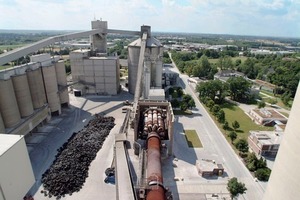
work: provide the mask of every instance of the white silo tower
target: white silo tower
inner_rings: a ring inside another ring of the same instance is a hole
[[[279,149],[274,165],[265,194],[263,200],[281,200],[285,199],[292,200],[298,200],[300,196],[300,174],[298,171],[300,167],[300,158],[299,154],[300,140],[300,125],[299,121],[300,111],[300,81],[296,93],[286,128],[284,134],[283,139],[280,145]]]
[[[141,26],[141,34],[147,31],[147,38],[146,47],[144,55],[143,76],[142,78],[143,86],[141,86],[145,100],[148,98],[150,88],[161,88],[162,84],[162,58],[163,48],[162,44],[158,40],[151,36],[151,26]],[[142,40],[139,38],[128,45],[128,83],[129,91],[132,95],[135,93],[137,77],[138,66],[140,53],[141,45]]]

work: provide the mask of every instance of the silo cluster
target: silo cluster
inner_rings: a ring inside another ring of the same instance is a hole
[[[162,88],[162,58],[163,48],[162,44],[158,40],[151,36],[151,26],[141,26],[141,32],[147,32],[147,38],[146,47],[144,55],[143,84],[142,88],[141,88],[143,92],[144,98],[148,99],[150,88]],[[128,45],[128,87],[131,94],[135,93],[137,77],[138,66],[142,39],[139,38]]]
[[[21,121],[23,119],[33,116],[36,110],[48,105],[51,113],[61,114],[61,104],[68,104],[69,100],[64,62],[59,60],[58,62],[42,63],[31,63],[4,71],[0,71],[0,89],[1,93],[0,98],[0,133],[5,133],[5,129],[10,128],[15,128]],[[50,55],[47,56],[50,60]]]

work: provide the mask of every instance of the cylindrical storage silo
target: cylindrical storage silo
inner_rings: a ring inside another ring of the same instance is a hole
[[[57,80],[57,84],[62,86],[66,86],[67,85],[67,81],[65,67],[64,62],[63,60],[59,60],[56,64],[55,62],[55,68]]]
[[[42,69],[44,80],[46,92],[47,99],[49,107],[51,111],[52,112],[56,112],[57,112],[57,110],[59,115],[61,112],[61,108],[59,96],[58,91],[57,79],[56,75],[55,66],[53,65],[49,66],[46,66],[42,67]]]
[[[6,133],[5,132],[5,128],[4,124],[1,113],[0,114],[0,134]]]
[[[34,110],[33,111],[33,106],[31,96],[28,82],[26,74],[21,74],[23,75],[17,75],[12,77],[12,80],[15,93],[19,109],[21,117],[26,117],[32,114]]]
[[[1,91],[0,100],[0,108],[4,124],[6,128],[9,128],[14,126],[19,123],[21,118],[20,115],[17,102],[15,95],[12,80],[10,79],[6,80],[0,80],[0,93]]]
[[[69,97],[67,85],[67,81],[64,62],[65,61],[61,60],[56,63],[55,64],[55,68],[57,80],[57,84],[59,85],[59,92],[60,104],[68,104],[69,102]]]
[[[137,75],[139,59],[140,51],[141,39],[138,39],[128,45],[128,85],[129,93],[134,94],[135,92],[136,83],[137,79]]]
[[[30,90],[33,106],[34,110],[35,109],[41,108],[46,102],[47,104],[46,98],[45,89],[42,75],[41,68],[38,68],[38,69],[27,71],[27,76]]]
[[[68,89],[66,88],[62,89],[64,90],[59,91],[59,93],[60,103],[66,105],[69,103],[69,96]]]

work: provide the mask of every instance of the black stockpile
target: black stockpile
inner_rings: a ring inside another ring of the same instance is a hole
[[[74,192],[78,192],[82,187],[85,181],[88,176],[88,169],[92,160],[94,160],[98,151],[101,149],[102,145],[106,138],[109,134],[110,130],[114,127],[114,117],[104,117],[100,115],[95,115],[94,119],[90,120],[88,124],[79,132],[75,133],[57,150],[58,152],[54,161],[50,167],[42,176],[42,181],[45,191],[40,191],[46,196],[48,195],[49,197],[54,196],[58,199],[62,197],[67,194],[71,195]]]

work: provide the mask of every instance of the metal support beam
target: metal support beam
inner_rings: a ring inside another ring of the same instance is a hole
[[[138,35],[141,33],[138,31],[118,30],[110,29],[106,30],[102,29],[95,29],[87,31],[73,33],[62,35],[50,37],[39,41],[11,51],[4,53],[0,55],[0,65],[2,65],[10,62],[16,60],[21,57],[37,51],[42,48],[49,45],[62,41],[70,40],[82,37],[87,37],[91,35],[102,33],[106,34],[109,33],[123,34],[130,35]]]
[[[146,46],[147,36],[147,32],[143,33],[141,40],[141,47],[140,51],[138,67],[137,76],[136,86],[135,91],[134,98],[133,113],[137,112],[136,111],[138,101],[141,95],[141,82],[143,74],[144,68],[143,70],[144,60],[144,55]]]
[[[124,30],[109,29],[108,28],[107,33],[117,34],[130,35],[135,35],[139,36],[141,33],[140,31],[136,31]]]

